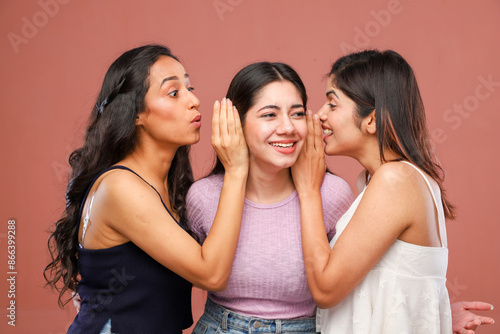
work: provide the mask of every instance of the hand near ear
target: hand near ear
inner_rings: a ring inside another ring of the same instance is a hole
[[[296,162],[291,168],[293,180],[298,193],[314,191],[319,191],[326,171],[326,168],[322,138],[322,127],[318,115],[313,116],[311,111],[309,109],[306,114],[308,133],[303,148]]]
[[[246,175],[248,173],[249,163],[248,148],[244,136],[241,123],[238,112],[229,99],[224,98],[221,102],[217,101],[214,104],[212,123],[212,144],[220,160],[224,166],[226,174],[233,172]]]

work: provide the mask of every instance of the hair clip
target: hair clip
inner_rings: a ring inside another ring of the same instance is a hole
[[[101,115],[103,112],[105,107],[107,106],[108,102],[108,98],[107,98],[99,105],[96,104],[96,108],[97,108],[98,115]]]

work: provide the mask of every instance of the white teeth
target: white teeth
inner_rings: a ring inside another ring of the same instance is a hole
[[[323,129],[323,134],[329,135],[333,133],[333,131],[329,129]]]
[[[284,148],[289,148],[293,146],[295,144],[293,143],[286,144],[280,143],[271,143],[272,146]]]

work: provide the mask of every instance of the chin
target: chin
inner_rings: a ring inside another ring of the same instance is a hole
[[[328,150],[325,148],[324,152],[326,156],[331,156],[335,155],[334,151],[333,153],[332,150]]]
[[[324,154],[328,156],[339,155],[340,153],[337,148],[333,145],[326,145],[324,148]]]
[[[285,161],[277,161],[275,162],[275,166],[280,168],[282,169],[286,169],[292,167],[295,163],[297,159],[295,158],[296,159]]]
[[[200,136],[199,132],[196,136],[195,135],[193,139],[192,137],[192,140],[188,143],[185,145],[193,145],[199,142],[200,140]]]

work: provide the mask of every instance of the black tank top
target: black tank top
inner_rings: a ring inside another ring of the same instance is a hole
[[[110,318],[113,333],[181,333],[183,329],[190,327],[193,322],[191,310],[191,292],[192,284],[157,262],[133,243],[128,242],[117,246],[105,249],[89,249],[79,248],[78,253],[78,268],[81,279],[77,286],[77,290],[81,298],[81,308],[70,328],[67,333],[98,333]],[[113,166],[101,172],[90,185],[83,200],[80,211],[80,218],[84,203],[92,186],[100,175],[112,169],[121,169],[130,171],[140,177],[137,173],[123,166]]]

